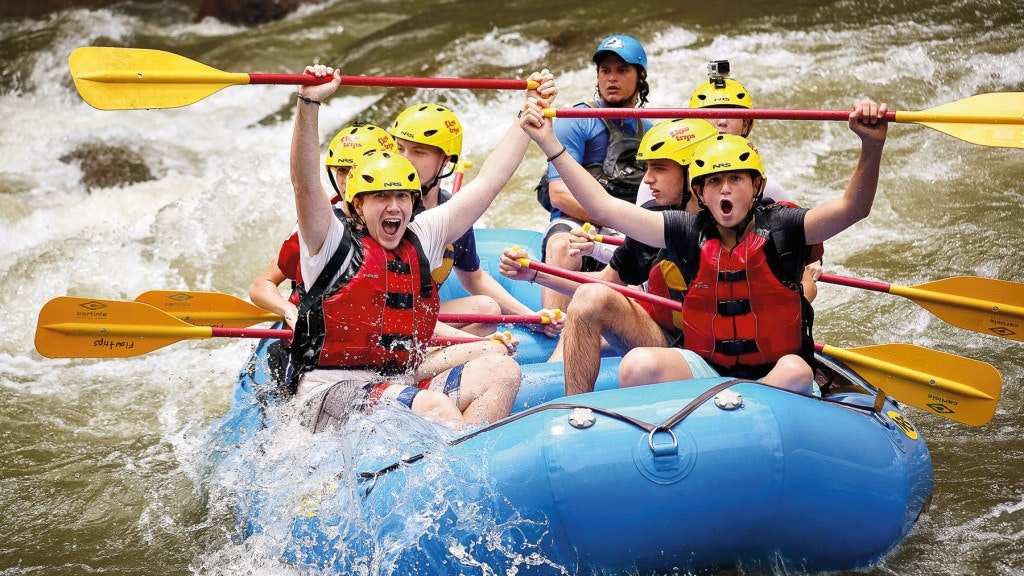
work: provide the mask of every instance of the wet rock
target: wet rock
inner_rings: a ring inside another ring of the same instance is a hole
[[[79,162],[83,174],[82,182],[88,190],[118,186],[153,180],[154,176],[142,156],[127,147],[98,143],[85,143],[72,152],[61,157],[60,161],[69,164]]]
[[[303,0],[201,0],[197,16],[197,21],[209,16],[231,24],[248,25],[256,25],[281,19],[297,9]]]

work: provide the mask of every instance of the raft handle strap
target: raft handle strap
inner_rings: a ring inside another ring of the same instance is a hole
[[[660,424],[656,425],[607,409],[579,404],[565,403],[544,404],[524,411],[495,423],[481,428],[471,433],[451,441],[449,445],[454,446],[480,434],[500,427],[537,412],[555,409],[571,410],[577,408],[585,408],[633,425],[645,431],[652,436],[659,431],[667,431],[671,433],[671,429],[708,400],[722,390],[741,382],[758,383],[754,381],[739,379],[732,379],[720,383],[705,391],[672,416]],[[364,496],[369,494],[374,487],[379,476],[396,470],[404,464],[414,463],[425,457],[425,452],[399,460],[376,471],[366,471],[357,473],[357,479],[370,482],[363,492]]]

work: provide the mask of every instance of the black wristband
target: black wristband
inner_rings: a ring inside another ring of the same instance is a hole
[[[304,96],[300,93],[296,93],[298,99],[303,102],[307,104],[311,104],[319,106],[321,105],[321,102]]]
[[[555,154],[549,157],[547,157],[547,161],[550,163],[556,159],[561,155],[566,152],[566,148],[564,145],[561,150]]]

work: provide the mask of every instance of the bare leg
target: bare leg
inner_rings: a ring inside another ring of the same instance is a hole
[[[432,378],[458,365],[466,363],[474,359],[496,354],[508,355],[508,351],[503,343],[492,340],[466,343],[428,349],[426,357],[414,373],[413,378],[417,381],[427,378]]]
[[[565,328],[563,332],[564,346],[566,395],[592,391],[599,374],[602,334],[621,354],[637,346],[666,346],[668,342],[662,330],[639,305],[614,290],[600,284],[585,284],[578,288],[567,312]]]
[[[813,372],[809,365],[799,356],[790,354],[782,357],[771,370],[762,380],[766,384],[810,395],[813,391],[812,381],[813,377]]]
[[[647,348],[635,348],[624,355],[619,367],[619,384],[622,388],[672,381],[689,379],[693,377],[691,370],[684,357],[675,348]]]
[[[464,417],[452,400],[440,392],[429,390],[421,390],[413,400],[411,408],[414,413],[430,421],[450,425],[455,424],[454,428],[465,422]],[[396,396],[405,386],[389,386],[384,396]]]
[[[461,380],[458,390],[452,392],[451,399],[460,411],[466,423],[477,425],[495,421],[508,415],[518,392],[521,379],[521,369],[514,359],[504,354],[493,354],[468,361],[462,369]],[[435,378],[431,385],[431,391],[440,391],[449,376],[449,371]]]
[[[552,233],[545,246],[545,263],[572,271],[580,271],[582,267],[582,258],[569,257],[569,241],[572,236],[567,232]],[[571,297],[546,287],[542,287],[541,294],[542,307],[548,309],[556,309],[567,310]]]
[[[564,339],[561,336],[561,334],[556,343],[556,345],[551,355],[547,361],[550,362],[556,362],[564,360]]]
[[[501,307],[489,296],[475,295],[442,302],[440,308],[440,313],[479,314],[496,315],[501,314]],[[487,336],[494,333],[497,325],[477,323],[468,324],[462,323],[449,323],[449,325],[478,336]]]

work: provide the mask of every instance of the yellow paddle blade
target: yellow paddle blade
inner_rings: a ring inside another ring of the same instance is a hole
[[[151,108],[168,108],[188,105],[204,98],[228,86],[249,83],[249,75],[245,73],[227,73],[166,51],[132,48],[82,47],[73,50],[69,58],[69,65],[76,88],[83,99],[93,107],[103,110],[121,110]]]
[[[821,352],[842,361],[871,384],[904,403],[970,425],[978,426],[987,423],[995,413],[1002,385],[1002,377],[991,364],[908,344],[886,344],[873,346],[845,349],[824,345]]]
[[[976,95],[920,112],[896,112],[896,121],[918,123],[968,142],[987,146],[1024,148],[1024,92],[1008,92],[1006,93],[991,93]]]
[[[132,302],[66,297],[58,297],[46,303],[40,312],[35,337],[35,345],[38,353],[51,358],[105,358],[138,356],[187,338],[210,338],[213,328],[190,325],[146,304]]]
[[[170,315],[194,325],[217,327],[243,328],[264,322],[274,322],[282,320],[281,316],[262,309],[244,300],[228,294],[212,292],[152,290],[139,295],[134,301],[151,305]]]
[[[1017,341],[1024,342],[1024,284],[985,278],[964,276],[950,278],[911,287],[890,286],[890,293],[906,297],[914,301],[944,321],[961,328]]]

